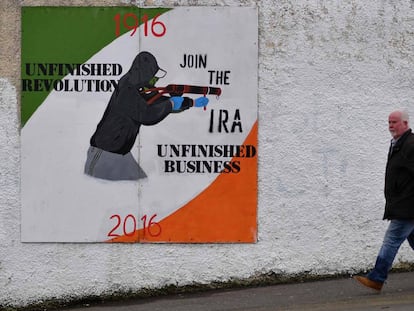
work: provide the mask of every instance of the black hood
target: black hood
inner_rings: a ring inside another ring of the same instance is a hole
[[[124,76],[119,83],[123,83],[126,80],[131,84],[138,88],[148,86],[149,82],[155,75],[160,68],[157,63],[156,59],[151,53],[143,51],[139,53],[135,58],[128,72]]]

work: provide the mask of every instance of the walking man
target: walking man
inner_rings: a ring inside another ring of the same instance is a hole
[[[390,220],[389,226],[385,234],[382,246],[377,257],[374,269],[365,276],[356,276],[353,278],[367,287],[380,291],[387,278],[390,269],[402,243],[407,239],[410,246],[414,250],[414,136],[409,125],[409,117],[406,111],[398,110],[393,112],[389,115],[388,124],[392,137],[385,174],[385,184],[384,191],[386,203],[385,208],[384,219]]]

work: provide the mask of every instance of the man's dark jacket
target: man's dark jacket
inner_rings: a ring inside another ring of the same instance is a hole
[[[414,219],[414,135],[410,128],[398,140],[395,145],[392,152],[389,153],[386,167],[384,192],[386,201],[384,219]]]

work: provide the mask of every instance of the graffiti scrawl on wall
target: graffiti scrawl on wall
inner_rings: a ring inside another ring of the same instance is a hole
[[[234,242],[251,243],[257,240],[257,14],[256,8],[227,7],[139,8],[135,7],[22,7],[22,67],[21,129],[22,166],[21,181],[22,203],[22,242],[120,242],[221,243]]]

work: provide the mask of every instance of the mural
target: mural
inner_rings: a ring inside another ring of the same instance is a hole
[[[241,243],[257,242],[257,12],[256,8],[206,7],[148,8],[127,7],[22,7],[22,87],[21,114],[22,174],[21,178],[22,206],[22,242],[28,242]]]

